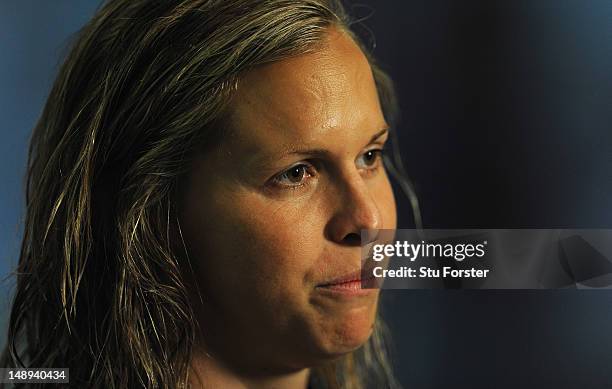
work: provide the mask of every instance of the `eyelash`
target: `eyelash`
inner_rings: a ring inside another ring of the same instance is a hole
[[[277,187],[283,190],[296,190],[308,185],[308,180],[316,174],[314,171],[314,166],[310,163],[304,163],[302,162],[291,167],[272,178],[272,184]],[[366,150],[359,158],[364,156],[373,151],[375,155],[373,166],[362,169],[368,175],[374,174],[383,165],[382,160],[383,160],[384,150],[381,148]],[[288,176],[295,168],[300,168],[305,169],[300,183],[291,185],[281,183],[281,179]]]

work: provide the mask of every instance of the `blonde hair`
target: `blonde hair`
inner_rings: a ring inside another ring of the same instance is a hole
[[[194,149],[212,144],[220,139],[224,112],[241,73],[255,66],[315,50],[329,26],[336,26],[350,32],[348,19],[338,0],[188,0],[180,1],[112,0],[105,3],[79,34],[59,73],[31,138],[26,185],[26,220],[17,273],[17,287],[10,318],[7,346],[3,354],[2,367],[69,367],[71,386],[101,388],[185,388],[189,381],[188,367],[197,326],[186,289],[185,265],[171,237],[177,232],[176,195],[181,177],[185,176]],[[334,362],[313,370],[312,383],[325,388],[362,388],[370,378],[379,388],[395,385],[386,356],[382,324],[379,320],[368,344]],[[383,107],[391,107],[393,95],[389,78],[371,61]]]

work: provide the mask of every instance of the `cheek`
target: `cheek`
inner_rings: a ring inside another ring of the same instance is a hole
[[[316,236],[320,218],[316,213],[287,204],[279,205],[257,195],[223,196],[223,200],[211,202],[214,206],[202,206],[193,208],[187,216],[190,221],[190,229],[193,233],[191,241],[195,246],[204,288],[214,287],[213,293],[221,299],[239,297],[255,303],[258,299],[265,304],[285,302],[289,299],[307,299],[299,294],[304,292],[304,282],[321,250],[313,236]],[[215,221],[207,228],[202,224],[210,220]]]
[[[387,175],[385,174],[383,178],[383,182],[376,186],[374,195],[380,214],[381,212],[382,224],[381,229],[395,229],[397,226],[397,212],[395,199],[391,185]]]
[[[238,217],[228,221],[232,224],[237,226],[236,231],[246,244],[245,251],[259,258],[259,262],[252,264],[254,269],[264,266],[268,278],[273,278],[279,283],[284,279],[303,278],[304,273],[312,266],[318,256],[321,249],[314,237],[318,235],[318,230],[323,230],[320,226],[321,218],[314,212],[292,204],[273,205],[267,204],[265,200],[256,199],[251,201],[243,200],[238,211]]]

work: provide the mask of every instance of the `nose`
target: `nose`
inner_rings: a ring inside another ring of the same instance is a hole
[[[370,190],[363,179],[357,174],[355,176],[343,181],[338,187],[335,204],[335,211],[327,226],[327,234],[329,239],[335,242],[343,245],[356,246],[365,245],[375,240],[378,234],[376,230],[381,228],[382,222],[380,212]]]

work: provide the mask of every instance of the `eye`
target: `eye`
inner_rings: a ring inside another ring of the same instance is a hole
[[[372,149],[365,152],[357,158],[357,164],[358,168],[369,170],[376,170],[381,163],[383,150],[381,149]]]
[[[272,181],[275,185],[283,187],[287,187],[293,189],[304,185],[307,180],[315,174],[312,171],[310,166],[306,164],[300,164],[292,167],[283,172],[272,179]]]

